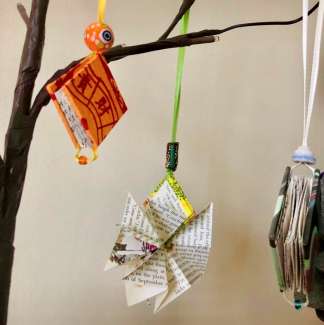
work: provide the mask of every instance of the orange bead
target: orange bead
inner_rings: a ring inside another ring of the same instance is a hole
[[[109,26],[105,24],[101,24],[96,22],[91,24],[86,28],[84,36],[84,40],[87,46],[91,51],[98,52],[103,52],[111,48],[113,44],[114,40],[114,35],[112,30]]]
[[[78,163],[81,165],[87,165],[88,163],[88,158],[85,156],[82,156],[78,157]]]

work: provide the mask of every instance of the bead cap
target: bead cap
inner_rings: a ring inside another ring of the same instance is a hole
[[[315,164],[316,162],[316,158],[310,149],[306,146],[302,145],[293,153],[293,161],[296,163],[300,163]]]

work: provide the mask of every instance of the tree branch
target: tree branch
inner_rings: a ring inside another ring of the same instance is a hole
[[[131,46],[119,47],[115,47],[108,51],[104,55],[108,62],[119,60],[125,57],[139,54],[148,53],[153,51],[157,51],[165,49],[184,47],[201,44],[212,43],[216,41],[216,38],[212,35],[205,36],[199,37],[195,37],[187,36],[190,34],[186,34],[163,40],[159,40],[155,42],[137,45]]]
[[[17,9],[22,19],[26,25],[27,29],[28,28],[29,22],[29,17],[27,13],[26,9],[23,4],[19,3],[17,3]]]
[[[4,159],[0,162],[0,324],[5,325],[7,322],[8,306],[12,268],[14,256],[14,247],[13,245],[15,233],[16,219],[24,186],[27,164],[29,150],[36,120],[28,115],[30,108],[33,91],[36,78],[40,69],[45,35],[45,24],[47,11],[49,0],[33,0],[30,18],[28,22],[25,40],[14,97],[11,116],[6,136]]]
[[[78,60],[76,60],[71,63],[66,67],[55,72],[54,74],[46,83],[40,90],[37,95],[30,110],[30,116],[31,116],[36,120],[42,108],[48,104],[50,100],[50,98],[46,88],[47,85],[51,83],[57,79],[72,68],[79,63],[82,59]]]
[[[45,24],[47,11],[49,0],[33,0],[28,27],[26,34],[23,52],[21,59],[17,82],[15,90],[11,116],[6,136],[4,163],[5,163],[5,191],[3,204],[5,211],[2,219],[6,219],[6,226],[0,225],[0,239],[5,239],[12,242],[14,237],[14,224],[20,201],[24,183],[29,149],[36,120],[27,115],[29,111],[36,78],[40,69],[45,36]]]
[[[35,81],[40,69],[45,36],[45,21],[49,0],[33,0],[30,17],[23,50],[16,87],[11,119],[10,122],[10,126],[12,126],[13,119],[15,118],[15,113],[19,110],[24,113],[28,113],[30,108]]]
[[[302,21],[304,17],[299,17],[297,18],[292,20],[284,21],[266,21],[247,23],[238,24],[227,27],[223,29],[208,29],[197,32],[187,34],[188,37],[201,37],[213,35],[220,35],[222,34],[236,29],[249,27],[266,26],[283,26],[292,25]],[[311,15],[318,7],[319,6],[319,2],[318,2],[309,10],[308,15]]]
[[[176,16],[168,28],[164,33],[159,39],[160,40],[162,40],[167,39],[167,38],[184,15],[191,7],[194,4],[195,0],[183,0],[183,2]]]
[[[115,46],[106,53],[104,55],[108,62],[122,59],[128,56],[166,49],[214,42],[216,38],[209,38],[235,29],[247,27],[260,26],[285,25],[291,25],[302,21],[302,17],[287,21],[278,21],[256,22],[233,25],[223,29],[215,29],[209,30],[209,29],[165,39],[161,39],[154,42],[130,46]],[[43,106],[45,106],[49,103],[50,99],[46,89],[46,85],[58,78],[79,62],[81,60],[76,60],[65,68],[57,71],[47,82],[42,88],[36,97],[31,109],[31,113],[36,119]],[[319,3],[317,3],[308,11],[310,16],[318,7]],[[189,6],[189,2],[187,0],[186,5]],[[180,9],[180,15],[182,12],[180,7]],[[168,28],[172,30],[171,26]],[[184,2],[182,6],[185,6]]]
[[[5,176],[5,165],[2,157],[0,155],[0,220],[3,216],[3,204],[4,194]]]
[[[127,56],[151,52],[166,49],[182,47],[215,42],[216,38],[212,35],[205,37],[187,37],[187,35],[182,35],[175,37],[149,43],[142,44],[131,46],[116,46],[109,50],[108,52],[104,53],[104,56],[108,62],[119,60]],[[74,61],[65,68],[58,71],[51,77],[41,89],[36,97],[34,102],[32,106],[30,114],[36,118],[44,105],[45,106],[49,103],[50,99],[49,95],[46,89],[46,86],[58,78],[82,60],[82,59]]]
[[[0,217],[1,219],[1,214],[2,200],[1,200],[2,198],[1,193],[4,186],[4,182],[5,166],[4,161],[2,157],[0,155]]]

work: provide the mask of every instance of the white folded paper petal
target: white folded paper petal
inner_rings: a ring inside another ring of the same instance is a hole
[[[211,243],[213,204],[211,204],[197,216],[173,175],[168,175],[155,192],[150,195],[144,203],[144,210],[140,208],[130,194],[127,199],[119,235],[107,264],[105,270],[124,264],[127,268],[124,277],[127,301],[129,306],[136,304],[156,296],[154,312],[159,311],[183,293],[190,288],[192,284],[202,276],[206,269]]]

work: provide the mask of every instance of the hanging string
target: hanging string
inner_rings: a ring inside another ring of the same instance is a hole
[[[303,134],[302,145],[293,153],[293,160],[297,163],[313,164],[317,161],[315,157],[308,146],[308,141],[311,121],[314,109],[314,105],[319,71],[320,55],[323,25],[324,13],[324,0],[320,1],[317,19],[316,27],[314,44],[312,68],[310,81],[309,94],[307,92],[307,75],[308,71],[307,67],[308,35],[308,28],[309,24],[308,13],[309,0],[303,0],[303,59],[304,87],[304,111]]]
[[[100,24],[104,24],[105,20],[106,6],[106,0],[98,0],[98,21]]]
[[[307,81],[307,51],[308,19],[308,0],[303,0],[304,4],[304,10],[303,15],[304,19],[303,24],[303,50],[304,78],[304,86],[305,98],[304,115],[305,117],[304,122],[304,126],[303,145],[306,146],[308,145],[308,141],[310,126],[311,119],[314,108],[315,97],[318,78],[319,70],[320,56],[322,33],[323,28],[324,10],[324,1],[320,1],[317,20],[315,36],[314,47],[313,62],[311,78],[308,104],[307,101],[307,91],[306,87]]]
[[[303,30],[303,65],[304,87],[304,110],[303,131],[303,145],[307,146],[307,143],[305,143],[306,126],[307,112],[307,61],[308,39],[308,19],[309,21],[308,13],[308,9],[309,1],[307,0],[303,2],[303,22],[302,26]]]
[[[174,105],[173,118],[172,127],[171,142],[176,142],[179,116],[181,96],[182,82],[185,54],[185,47],[183,47],[179,49],[178,54],[177,73],[176,78],[176,88],[175,92]],[[186,34],[188,30],[189,22],[190,10],[188,10],[182,18],[181,20],[181,24],[180,33],[182,34]]]

